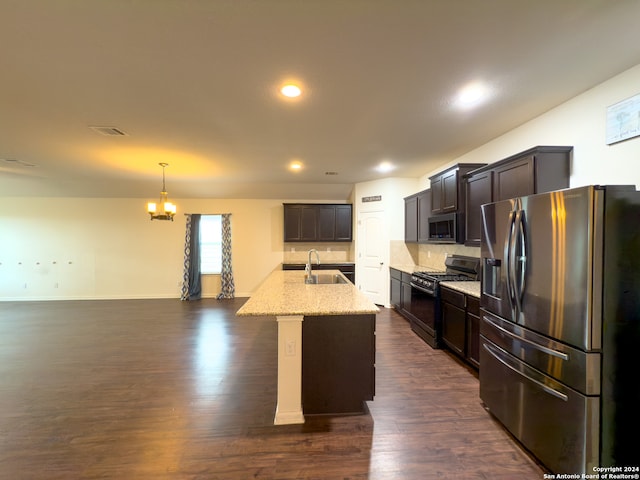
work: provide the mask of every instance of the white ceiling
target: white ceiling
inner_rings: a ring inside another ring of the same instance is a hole
[[[156,198],[161,186],[162,171],[157,162],[167,162],[167,187],[170,198],[286,198],[331,199],[347,198],[354,183],[390,176],[418,177],[434,169],[625,70],[640,63],[640,2],[634,0],[13,0],[0,0],[0,195]],[[494,92],[489,102],[474,112],[455,110],[450,101],[458,88],[475,79],[485,80]],[[287,77],[301,81],[305,93],[298,102],[284,102],[277,89]],[[129,135],[111,138],[94,133],[88,126],[115,126]],[[392,161],[398,169],[385,175],[373,169],[382,159]],[[287,164],[296,157],[306,165],[298,174],[288,171]]]

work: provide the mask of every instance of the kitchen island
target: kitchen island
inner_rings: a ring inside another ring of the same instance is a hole
[[[323,275],[336,276],[345,283],[305,284],[305,271],[292,271],[274,270],[245,304],[237,312],[237,316],[274,316],[278,324],[278,390],[274,424],[287,424],[304,423],[304,414],[337,414],[362,413],[365,408],[364,401],[373,399],[375,384],[375,316],[379,309],[337,270],[322,271]]]

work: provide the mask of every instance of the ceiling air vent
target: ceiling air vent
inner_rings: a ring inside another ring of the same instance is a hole
[[[325,175],[332,176],[338,175],[338,172],[332,171],[327,171],[326,173],[325,171]]]
[[[128,136],[128,134],[116,127],[110,126],[90,126],[89,128],[99,134],[106,136]]]

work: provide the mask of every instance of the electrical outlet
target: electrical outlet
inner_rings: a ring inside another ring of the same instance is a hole
[[[286,343],[286,348],[285,348],[287,357],[288,356],[295,356],[296,348],[296,344],[295,340],[288,340]]]

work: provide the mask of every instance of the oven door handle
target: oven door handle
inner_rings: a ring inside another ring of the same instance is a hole
[[[424,293],[426,293],[430,295],[435,296],[435,294],[434,292],[427,289],[412,282],[410,282],[410,286]]]

